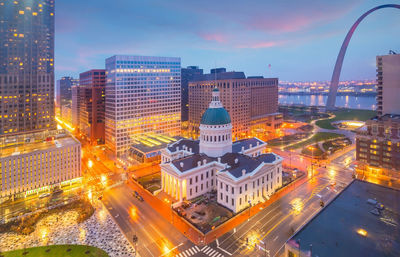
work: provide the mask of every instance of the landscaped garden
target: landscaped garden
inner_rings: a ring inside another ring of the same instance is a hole
[[[341,139],[331,140],[323,143],[322,145],[325,151],[330,151],[330,153],[333,153],[344,148],[345,147],[351,144],[351,140],[347,138],[345,138]]]
[[[320,142],[320,141],[324,141],[336,138],[343,137],[343,135],[335,133],[325,132],[318,132],[315,134],[310,138],[302,142],[297,143],[292,145],[285,148],[285,150],[293,149],[297,149],[303,147]]]
[[[318,144],[313,144],[315,145],[310,145],[302,149],[302,154],[314,157],[323,157],[324,153],[325,152],[321,149],[320,148]]]
[[[268,146],[284,146],[295,142],[305,138],[309,136],[311,134],[307,133],[295,133],[297,134],[288,135],[278,138],[277,138],[267,141]]]
[[[161,187],[161,176],[160,172],[158,172],[153,174],[141,177],[138,179],[138,183],[140,183],[145,189],[149,191],[153,194],[154,192],[155,191],[160,189]]]
[[[43,218],[52,214],[65,211],[76,210],[79,214],[77,218],[77,222],[80,223],[84,221],[90,217],[94,213],[94,209],[92,205],[87,200],[79,199],[65,205],[60,206],[49,210],[45,209],[31,214],[4,224],[0,224],[0,234],[6,232],[14,232],[25,235],[32,233],[35,229],[35,225]]]
[[[19,257],[23,256],[30,257],[46,257],[50,256],[59,257],[108,257],[109,255],[104,251],[98,248],[90,246],[84,245],[49,245],[51,246],[46,246],[29,248],[12,251],[0,253],[0,257]]]
[[[331,123],[337,121],[346,120],[365,121],[375,116],[376,116],[376,112],[371,110],[346,109],[343,109],[332,112],[336,116],[333,118],[316,121],[316,125],[320,127],[320,128],[329,129],[338,129],[331,124]]]

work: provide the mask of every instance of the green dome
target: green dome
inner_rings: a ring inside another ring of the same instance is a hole
[[[201,124],[208,125],[222,125],[231,123],[231,119],[229,114],[225,108],[208,108],[204,113],[201,120]]]
[[[219,92],[219,89],[215,87],[212,91],[215,92]]]

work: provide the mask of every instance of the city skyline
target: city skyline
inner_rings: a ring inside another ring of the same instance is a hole
[[[111,7],[100,1],[95,6],[75,0],[66,2],[61,2],[57,5],[56,26],[56,78],[67,75],[76,77],[79,72],[91,68],[104,68],[104,59],[110,55],[121,54],[182,57],[182,67],[196,65],[205,70],[216,67],[225,67],[229,70],[243,71],[250,75],[263,75],[267,77],[278,77],[283,80],[297,81],[308,80],[330,80],[335,60],[346,33],[360,14],[379,4],[385,4],[391,2],[371,1],[336,1],[332,3],[320,1],[319,3],[295,2],[285,4],[268,2],[250,5],[240,4],[227,4],[223,1],[212,3],[207,1],[196,4],[174,1],[167,4],[157,1],[142,3],[130,3],[120,0]],[[387,9],[373,14],[360,25],[351,42],[345,59],[341,80],[375,78],[375,56],[385,54],[390,50],[399,51],[400,39],[395,37],[399,30],[394,25],[400,23],[400,16],[397,11]]]

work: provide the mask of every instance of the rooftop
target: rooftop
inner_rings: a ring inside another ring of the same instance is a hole
[[[232,174],[235,178],[239,178],[243,175],[241,170],[246,170],[246,174],[253,172],[257,167],[263,163],[272,163],[277,159],[275,154],[271,153],[263,154],[257,157],[251,157],[243,154],[237,153],[226,153],[221,159],[221,163],[226,163],[231,167],[225,170]]]
[[[151,152],[158,151],[166,147],[167,147],[167,145],[179,140],[183,138],[181,137],[170,137],[165,135],[155,134],[148,134],[146,135],[138,135],[133,139],[133,143],[130,149],[131,152],[140,152],[144,154]]]
[[[312,244],[312,256],[325,256],[323,257],[336,256],[400,256],[400,191],[374,184],[358,180],[355,180],[327,206],[304,227],[289,240],[289,244],[294,244],[300,238],[300,246],[302,251],[306,252],[310,250],[309,245]],[[367,202],[371,198],[384,205],[384,209],[377,215],[370,212],[376,209],[375,205]]]
[[[167,147],[170,152],[174,152],[178,150],[182,150],[184,147],[188,149],[188,151],[191,147],[193,153],[199,153],[199,140],[186,139],[184,138],[180,140],[179,140],[176,142],[169,144],[168,147]]]
[[[252,147],[258,146],[257,145],[258,142],[260,146],[261,144],[265,143],[257,138],[247,138],[249,139],[244,139],[233,142],[232,147],[232,151],[235,153],[237,153],[241,151],[243,146],[244,148],[244,150],[248,150],[252,144]]]
[[[4,158],[6,157],[20,155],[30,153],[36,151],[44,151],[49,150],[53,148],[57,148],[64,147],[72,145],[81,144],[76,139],[69,135],[65,134],[66,135],[60,135],[56,138],[51,138],[43,140],[35,140],[31,142],[20,143],[0,148],[0,158]]]
[[[216,160],[218,158],[208,157],[207,155],[198,153],[196,154],[191,155],[172,161],[172,163],[176,168],[182,172],[184,172],[192,169],[198,166],[198,162],[201,162],[201,165],[203,165],[204,160],[208,163]]]

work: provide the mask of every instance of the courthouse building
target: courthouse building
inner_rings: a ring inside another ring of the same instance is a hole
[[[189,200],[211,191],[217,191],[217,202],[236,213],[246,208],[251,204],[256,204],[265,200],[274,193],[276,189],[282,186],[282,158],[275,154],[266,152],[266,143],[256,138],[251,138],[232,142],[232,128],[231,117],[220,101],[220,91],[214,87],[212,94],[212,100],[201,119],[199,140],[183,139],[171,144],[166,148],[162,150],[161,167],[162,190],[179,201]]]

